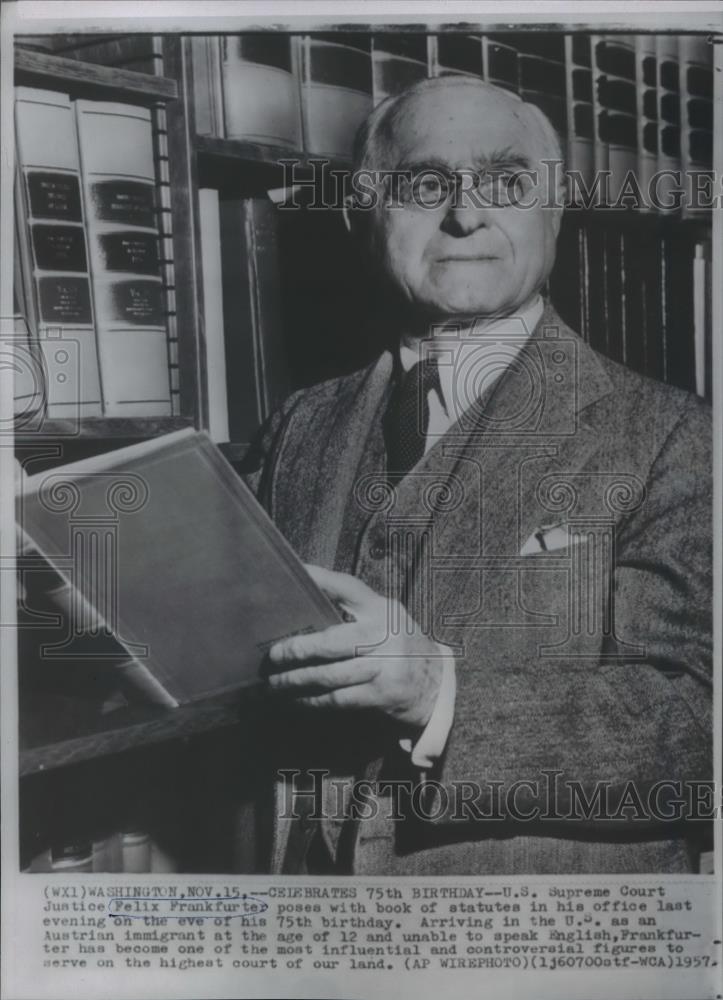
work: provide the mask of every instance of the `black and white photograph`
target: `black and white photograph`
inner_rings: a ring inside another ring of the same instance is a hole
[[[16,964],[6,1000],[85,994],[107,972],[107,997],[196,996],[472,996],[487,973],[495,997],[720,997],[720,584],[721,6],[630,4],[628,14],[490,3],[461,13],[404,3],[388,14],[339,3],[337,13],[230,3],[216,19],[177,3],[156,4],[150,25],[116,2],[108,22],[81,17],[4,15],[2,247],[3,501],[3,681],[6,850],[16,911],[29,893],[22,925],[41,979]]]

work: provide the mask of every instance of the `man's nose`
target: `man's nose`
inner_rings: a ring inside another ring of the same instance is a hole
[[[490,213],[493,207],[479,203],[480,199],[462,194],[451,203],[441,225],[442,230],[450,235],[461,237],[471,234],[480,228],[487,227],[490,223]]]

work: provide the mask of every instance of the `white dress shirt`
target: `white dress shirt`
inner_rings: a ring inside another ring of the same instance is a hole
[[[473,328],[456,331],[448,325],[432,338],[424,340],[402,340],[399,357],[402,368],[407,371],[425,357],[436,356],[443,400],[433,388],[428,394],[429,418],[425,447],[425,454],[504,372],[532,333],[543,312],[543,300],[539,297],[523,312],[503,318],[479,330]],[[412,763],[421,769],[431,768],[443,752],[452,726],[456,696],[455,657],[448,647],[437,642],[443,661],[443,674],[435,706],[424,730],[413,746],[410,739],[400,739],[400,747],[411,754]]]

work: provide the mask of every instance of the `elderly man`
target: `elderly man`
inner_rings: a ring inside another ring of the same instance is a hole
[[[348,205],[347,225],[364,244],[393,296],[397,344],[367,369],[297,393],[269,420],[249,461],[249,482],[345,620],[323,632],[290,637],[270,649],[269,687],[278,719],[270,742],[285,795],[277,799],[271,871],[397,875],[691,871],[697,863],[689,819],[689,790],[710,777],[710,567],[711,499],[708,410],[697,399],[639,376],[590,350],[541,297],[554,262],[561,210],[559,143],[549,122],[536,107],[477,79],[450,77],[422,82],[376,108],[357,139],[356,167],[374,179],[374,193]]]

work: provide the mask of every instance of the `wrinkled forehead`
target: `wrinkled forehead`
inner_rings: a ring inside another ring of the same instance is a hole
[[[480,167],[491,158],[505,154],[527,160],[531,166],[539,159],[540,149],[522,102],[503,93],[491,95],[473,86],[456,86],[416,95],[400,102],[387,124],[385,145],[390,169],[413,163],[440,163],[454,169]]]

